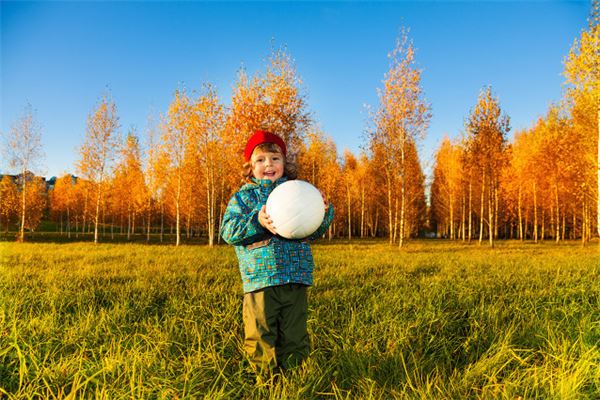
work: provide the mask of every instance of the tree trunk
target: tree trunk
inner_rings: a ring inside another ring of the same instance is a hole
[[[469,180],[469,191],[468,212],[468,225],[469,223],[468,230],[468,242],[470,243],[472,239],[472,183],[470,177]]]
[[[350,188],[348,184],[346,184],[347,205],[347,211],[348,217],[347,221],[348,225],[348,240],[351,240],[352,235],[351,230],[351,199]]]
[[[101,190],[99,187],[98,190],[96,198],[96,209],[95,216],[94,237],[94,243],[97,244],[98,242],[98,231],[99,215],[100,211],[101,195]]]
[[[67,209],[67,234],[68,238],[71,238],[70,221],[70,210],[68,206]]]
[[[537,245],[538,241],[538,222],[537,201],[537,197],[536,182],[534,182],[533,186],[533,190],[534,210],[534,224],[533,229],[534,241]]]
[[[518,215],[519,235],[519,240],[522,241],[524,240],[523,234],[522,215],[522,208],[521,210],[522,202],[522,189],[521,185],[519,185],[518,196]]]
[[[489,243],[492,248],[494,247],[494,237],[496,226],[495,228],[494,202],[494,183],[493,179],[490,179],[488,198],[488,216],[489,220],[488,224],[489,230]]]
[[[377,208],[376,212],[374,225],[373,232],[373,237],[376,237],[378,228],[379,216],[379,208]]]
[[[146,233],[147,231],[146,239],[148,244],[150,242],[150,238],[151,222],[151,211],[152,213],[151,206],[151,199],[149,195],[148,205],[147,203],[148,210],[147,217],[147,228]]]
[[[88,192],[87,189],[85,194],[84,201],[84,206],[82,218],[82,227],[81,232],[84,236],[85,234],[86,220],[87,214],[88,196]]]
[[[465,216],[466,208],[466,202],[464,193],[464,189],[465,188],[461,189],[462,194],[461,197],[462,201],[461,210],[461,238],[463,242],[465,241],[466,237],[465,238],[466,233],[466,229],[465,225],[466,221],[466,214]]]
[[[178,171],[178,179],[176,197],[176,246],[179,246],[180,242],[180,203],[181,181],[181,171]]]
[[[541,241],[543,242],[545,239],[545,235],[546,231],[545,224],[546,220],[545,215],[545,210],[546,209],[542,208],[541,213]]]
[[[480,206],[480,223],[479,240],[478,244],[480,245],[482,244],[483,236],[484,213],[485,195],[485,182],[486,184],[485,176],[485,172],[483,172],[482,179],[481,199]]]
[[[22,178],[22,182],[21,216],[21,221],[19,234],[18,241],[20,242],[24,242],[25,237],[24,233],[26,216],[26,181],[25,170],[23,170],[21,180]]]
[[[215,192],[215,183],[214,168],[215,168],[213,159],[211,155],[207,162],[205,175],[207,176],[205,181],[206,185],[207,203],[207,227],[208,243],[209,247],[213,247],[214,243],[215,229],[215,216],[216,212],[215,207],[216,207]],[[211,154],[209,149],[207,144],[206,149],[207,153]]]
[[[399,201],[397,196],[395,197],[394,216],[394,223],[393,242],[395,242],[398,234],[398,217],[399,213],[398,206]]]
[[[164,203],[161,198],[161,216],[160,235],[160,242],[162,243],[164,239]]]
[[[406,207],[406,200],[405,185],[404,172],[402,176],[401,199],[400,217],[399,240],[399,248],[402,248],[404,242],[405,230],[406,220],[405,222],[406,217],[405,213]]]
[[[360,231],[360,235],[361,239],[364,238],[365,232],[365,190],[364,181],[361,190],[361,214]]]
[[[449,221],[450,235],[450,239],[453,240],[455,239],[454,234],[454,207],[452,195],[449,190],[449,203],[450,217]]]
[[[586,201],[584,196],[582,203],[582,209],[581,230],[581,234],[582,246],[585,246],[586,242]]]
[[[574,240],[576,239],[576,233],[577,221],[576,216],[577,212],[577,208],[575,204],[573,204],[573,220],[571,233],[570,237],[573,241]]]
[[[191,238],[191,215],[192,213],[191,206],[190,204],[188,212],[186,216],[186,238],[189,239]]]
[[[131,235],[131,229],[132,225],[131,220],[131,212],[132,211],[128,210],[127,217],[127,240],[130,241]]]
[[[558,185],[555,185],[555,189],[556,215],[555,239],[557,243],[560,241],[560,208],[558,196]]]
[[[498,238],[498,233],[499,225],[498,221],[499,213],[499,200],[498,189],[498,185],[497,180],[494,186],[494,239],[497,240]]]
[[[389,175],[392,172],[388,171],[387,170],[386,178],[387,182],[388,196],[387,195],[388,201],[388,215],[389,237],[389,244],[392,245],[393,241],[393,228],[392,205],[392,184],[391,179]]]

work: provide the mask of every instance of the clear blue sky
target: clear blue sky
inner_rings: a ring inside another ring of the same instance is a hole
[[[47,177],[73,171],[85,132],[87,118],[108,86],[117,105],[123,133],[134,126],[142,137],[149,114],[164,114],[176,88],[199,89],[204,82],[217,86],[223,104],[230,105],[231,93],[241,64],[252,74],[263,70],[273,44],[286,47],[293,58],[307,96],[309,108],[325,133],[333,138],[341,154],[346,147],[358,155],[367,119],[365,103],[377,107],[377,91],[389,66],[388,53],[392,50],[403,25],[408,27],[417,52],[416,60],[423,73],[422,87],[434,113],[427,136],[419,148],[423,165],[429,171],[433,153],[445,134],[456,138],[482,87],[491,85],[514,129],[529,127],[536,118],[545,113],[550,103],[561,99],[563,62],[573,42],[586,27],[591,2],[294,2],[1,2],[1,130],[6,133],[31,102],[42,128],[42,140],[46,156],[40,172]],[[0,170],[9,173],[5,163]]]

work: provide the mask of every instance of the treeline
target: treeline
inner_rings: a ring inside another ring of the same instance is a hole
[[[589,27],[574,44],[565,61],[564,74],[568,85],[560,102],[549,107],[546,115],[538,119],[530,128],[515,133],[513,142],[509,143],[506,136],[510,129],[508,116],[503,114],[498,101],[489,88],[484,89],[465,123],[465,134],[458,140],[444,139],[436,154],[431,191],[431,222],[438,235],[454,239],[481,241],[486,238],[492,245],[495,238],[515,238],[537,241],[547,239],[559,240],[580,238],[585,244],[596,233],[600,234],[600,206],[599,189],[600,167],[600,41],[598,19],[598,5],[596,1]]]
[[[494,238],[551,239],[583,238],[586,242],[598,227],[598,92],[598,25],[595,19],[573,46],[564,68],[569,85],[563,100],[528,130],[516,133],[514,143],[507,142],[510,124],[491,88],[485,87],[465,121],[465,134],[458,140],[445,139],[437,151],[428,203],[426,199],[426,181],[416,147],[428,128],[432,112],[421,88],[421,72],[416,66],[413,44],[404,30],[390,56],[390,66],[379,92],[379,105],[372,113],[364,137],[363,153],[357,156],[346,150],[340,156],[335,143],[317,127],[289,54],[276,50],[267,61],[264,71],[250,77],[242,70],[236,79],[230,105],[225,107],[210,84],[195,92],[177,89],[167,110],[141,134],[132,129],[121,139],[117,107],[108,95],[104,97],[90,114],[76,169],[77,180],[70,173],[57,179],[53,189],[46,193],[42,184],[27,173],[26,151],[12,151],[24,178],[16,182],[6,176],[0,183],[0,225],[7,229],[11,224],[32,230],[41,222],[44,208],[61,233],[71,236],[93,231],[95,240],[117,234],[130,236],[175,233],[177,245],[183,237],[201,237],[211,245],[219,241],[218,228],[228,200],[241,184],[242,149],[246,140],[256,128],[275,132],[283,137],[299,170],[299,178],[313,183],[323,191],[336,208],[336,217],[326,237],[386,237],[401,247],[406,239],[432,231],[443,237],[494,242]],[[24,120],[32,116],[28,113],[11,132],[14,137],[23,137]]]

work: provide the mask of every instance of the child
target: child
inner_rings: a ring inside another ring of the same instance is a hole
[[[260,369],[278,367],[285,369],[297,365],[309,354],[310,348],[307,327],[307,287],[312,284],[312,272],[314,264],[308,240],[319,238],[325,233],[333,218],[333,207],[324,199],[326,210],[324,221],[314,234],[304,240],[288,240],[277,235],[277,230],[264,209],[266,200],[273,189],[287,180],[296,178],[294,166],[286,161],[286,145],[279,136],[266,131],[256,131],[246,144],[244,171],[246,182],[232,197],[227,207],[221,227],[221,234],[224,240],[235,247],[244,289],[243,311],[244,331],[244,346],[252,365]]]

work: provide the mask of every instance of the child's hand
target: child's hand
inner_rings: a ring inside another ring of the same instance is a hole
[[[323,192],[320,192],[322,196],[325,208],[325,210],[327,210],[329,206],[329,202],[326,196]]]
[[[271,233],[276,234],[277,234],[275,227],[274,228],[273,223],[269,216],[266,212],[266,207],[264,204],[258,214],[259,223],[265,228],[268,229]]]

